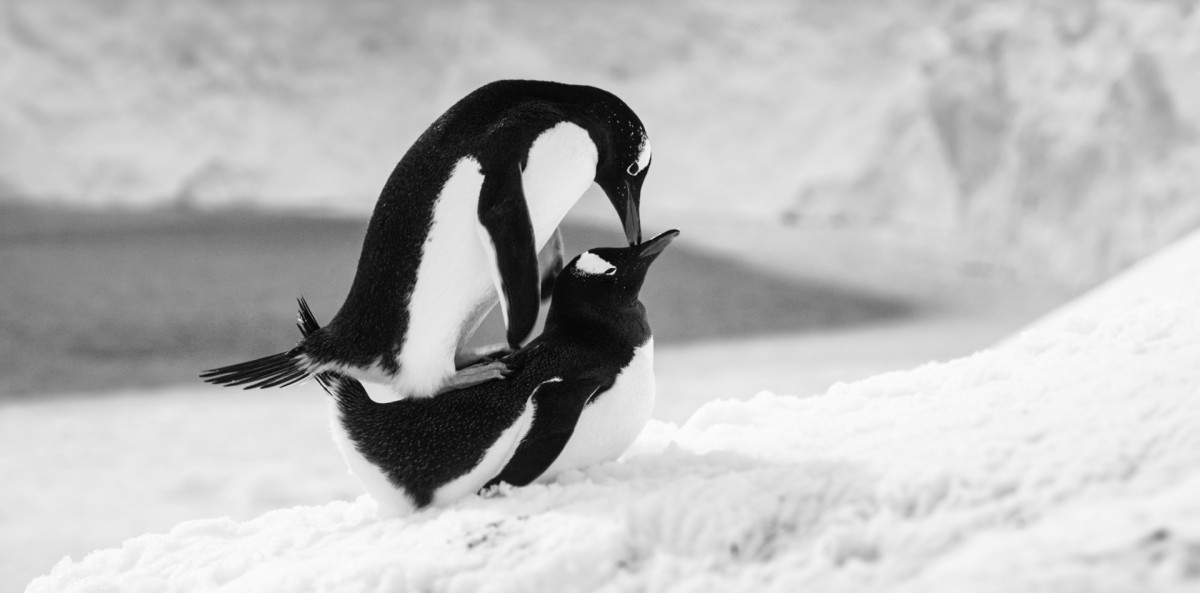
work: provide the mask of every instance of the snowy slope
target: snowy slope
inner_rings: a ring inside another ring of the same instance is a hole
[[[1150,256],[1136,266],[1124,271],[1104,284],[1079,297],[1070,303],[1048,314],[1030,326],[1035,329],[1050,329],[1068,325],[1078,318],[1102,318],[1120,314],[1131,309],[1168,298],[1193,299],[1200,297],[1200,291],[1197,287],[1200,276],[1200,233],[1195,232]]]
[[[1035,327],[1002,349],[837,386],[819,396],[800,398],[763,393],[748,402],[720,401],[705,405],[681,426],[653,422],[625,460],[569,475],[552,485],[510,489],[403,519],[375,521],[369,499],[279,510],[245,522],[220,519],[193,521],[58,565],[27,591],[386,591],[668,590],[829,591],[1196,590],[1200,577],[1200,354],[1200,277],[1188,273],[1200,259],[1200,236],[1195,236],[1103,289],[1109,304],[1138,293],[1134,307],[1087,305]]]
[[[643,206],[651,218],[681,211],[793,221],[810,226],[884,226],[1022,270],[1033,269],[1075,287],[1099,280],[1199,224],[1200,110],[1200,12],[1194,2],[1115,0],[986,2],[943,0],[895,3],[872,0],[649,3],[626,0],[575,2],[568,9],[548,0],[236,3],[217,0],[144,1],[10,0],[0,10],[0,196],[80,204],[264,205],[368,212],[392,166],[420,131],[452,102],[483,82],[506,77],[544,78],[600,85],[622,95],[641,115],[654,138],[655,162]]]

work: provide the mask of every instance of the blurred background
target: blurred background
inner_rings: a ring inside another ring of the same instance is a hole
[[[395,163],[423,128],[460,97],[492,79],[534,78],[595,85],[616,93],[642,117],[656,149],[642,204],[646,234],[679,227],[684,235],[656,265],[644,293],[658,347],[658,419],[678,423],[708,399],[749,397],[762,390],[809,397],[840,381],[971,354],[1200,225],[1200,15],[1190,0],[890,1],[473,1],[3,0],[0,11],[0,588],[13,591],[57,561],[192,518],[227,515],[245,519],[270,509],[359,495],[327,437],[323,395],[314,387],[263,392],[223,390],[198,383],[197,371],[280,351],[295,342],[294,298],[304,294],[321,320],[331,317],[348,291],[370,208]],[[621,241],[620,223],[594,187],[563,226],[570,253]],[[477,342],[500,341],[501,323],[488,320]]]

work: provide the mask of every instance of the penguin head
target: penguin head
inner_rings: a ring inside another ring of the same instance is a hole
[[[592,106],[592,136],[597,146],[598,160],[595,181],[605,193],[621,219],[626,237],[631,246],[641,243],[640,198],[643,184],[651,164],[651,145],[643,124],[634,112],[619,98],[603,91],[602,99]]]
[[[586,251],[575,258],[564,268],[557,278],[547,323],[561,324],[581,321],[591,323],[617,320],[622,312],[635,311],[640,315],[643,309],[638,297],[650,265],[679,234],[679,230],[669,230],[643,243],[623,248],[599,248]]]

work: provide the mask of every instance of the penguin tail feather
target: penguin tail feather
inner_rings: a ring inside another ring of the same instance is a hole
[[[362,384],[358,380],[334,371],[326,371],[317,374],[315,378],[325,391],[339,401],[343,406],[356,404],[369,405],[373,403]],[[319,330],[320,326],[304,298],[298,298],[299,311],[297,326],[302,335],[306,338]]]
[[[245,389],[279,387],[290,385],[304,380],[311,374],[305,359],[303,348],[299,346],[289,351],[229,366],[204,371],[199,375],[205,382],[232,387],[241,386]]]
[[[307,379],[312,373],[304,347],[302,343],[289,351],[233,365],[203,371],[200,376],[205,382],[232,387],[241,386],[245,389],[279,387],[290,385]],[[298,324],[306,337],[319,328],[306,302],[301,298],[301,317]]]
[[[297,326],[304,338],[307,338],[319,330],[321,326],[317,321],[305,299],[301,295],[298,299],[299,312],[297,322]]]

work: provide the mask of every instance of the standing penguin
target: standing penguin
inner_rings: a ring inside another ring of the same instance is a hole
[[[427,398],[408,398],[388,403],[374,403],[357,380],[333,371],[317,374],[318,380],[333,397],[336,410],[333,434],[354,473],[380,505],[383,514],[394,514],[433,504],[446,504],[499,481],[521,486],[565,469],[616,458],[632,443],[650,416],[654,397],[651,334],[644,307],[637,298],[649,266],[679,232],[670,230],[649,241],[626,248],[593,249],[582,254],[564,268],[556,285],[544,332],[525,347],[505,357],[513,372],[503,381],[493,381]],[[302,300],[299,327],[306,336],[319,331],[319,326]]]
[[[385,184],[369,224],[354,281],[344,304],[328,325],[310,334],[286,352],[201,373],[202,379],[215,384],[261,388],[288,385],[325,371],[336,371],[364,380],[389,384],[402,396],[426,396],[503,376],[503,362],[470,366],[479,359],[462,348],[499,297],[510,349],[518,348],[533,330],[540,309],[542,287],[552,285],[552,276],[539,279],[538,254],[569,210],[594,181],[615,207],[630,245],[640,242],[640,192],[651,162],[651,146],[641,121],[623,101],[603,89],[550,82],[509,80],[490,83],[467,95],[436,120],[404,155]]]

